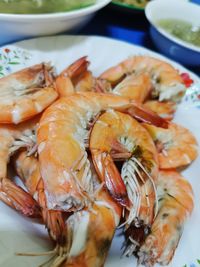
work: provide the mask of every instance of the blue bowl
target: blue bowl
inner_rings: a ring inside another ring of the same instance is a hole
[[[155,27],[151,25],[150,28],[150,34],[153,41],[157,49],[167,56],[176,61],[188,66],[200,66],[200,52],[196,51],[178,43],[168,38],[160,33]]]
[[[180,39],[172,35],[160,27],[158,25],[158,21],[162,19],[174,19],[187,21],[193,25],[196,25],[200,27],[200,5],[186,1],[179,1],[169,0],[165,1],[161,0],[155,0],[148,3],[145,9],[145,14],[147,18],[150,23],[150,34],[153,41],[156,47],[161,53],[178,62],[182,64],[187,66],[191,66],[195,67],[200,66],[200,47],[195,46]]]

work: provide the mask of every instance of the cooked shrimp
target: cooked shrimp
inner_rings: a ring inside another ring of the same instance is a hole
[[[131,117],[129,115],[111,110],[102,114],[95,123],[91,132],[89,146],[94,164],[101,181],[105,183],[111,195],[113,195],[113,191],[117,191],[117,181],[122,177],[128,193],[128,197],[130,204],[127,203],[128,211],[125,225],[126,224],[126,229],[134,227],[140,228],[141,234],[145,235],[146,229],[149,228],[152,223],[155,213],[155,207],[156,197],[154,184],[157,178],[158,170],[157,154],[155,146],[152,139],[144,127]],[[122,167],[121,176],[113,161],[117,159],[126,160]],[[136,235],[132,239],[137,240]],[[129,249],[127,244],[127,246],[127,252]]]
[[[83,58],[78,59],[59,74],[57,78],[55,83],[56,85],[56,89],[58,92],[60,97],[61,96],[68,96],[76,92],[85,91],[92,91],[93,87],[95,83],[95,80],[91,73],[88,69],[89,61],[87,61],[86,57],[81,57]]]
[[[54,255],[56,258],[50,266],[55,267],[59,266],[66,267],[76,267],[80,266],[89,267],[101,267],[103,266],[115,232],[115,230],[119,223],[121,216],[122,209],[111,197],[106,190],[102,187],[94,169],[92,162],[91,163],[92,180],[94,184],[95,192],[95,197],[93,205],[89,208],[85,208],[72,214],[66,221],[65,226],[66,243],[63,249],[58,248]]]
[[[186,166],[192,162],[197,157],[198,153],[197,141],[191,132],[187,129],[182,126],[176,124],[171,122],[169,125],[168,129],[164,129],[150,125],[144,124],[145,127],[148,131],[152,137],[156,145],[158,152],[159,167],[162,169],[166,169],[175,168]]]
[[[31,118],[36,115],[40,113],[56,99],[58,95],[52,85],[53,81],[52,67],[45,64],[39,64],[34,66],[27,68],[0,79],[0,109],[4,111],[0,113],[0,123],[13,123],[17,124],[21,122]]]
[[[127,98],[114,95],[93,93],[77,93],[66,98],[61,98],[44,111],[37,134],[39,159],[41,167],[41,174],[44,181],[45,190],[49,209],[55,209],[68,210],[82,208],[88,201],[89,196],[93,196],[93,185],[91,181],[91,176],[90,165],[87,158],[87,154],[85,150],[85,143],[88,138],[88,132],[89,123],[102,111],[110,108],[126,112],[141,119],[152,121],[155,117],[150,115],[143,110],[141,106],[137,106],[134,102]],[[117,197],[123,201],[126,196],[125,188],[121,182],[121,191]],[[165,121],[161,120],[156,118],[156,122],[165,125]]]
[[[0,178],[0,200],[10,207],[18,211],[24,215],[28,217],[41,217],[40,208],[37,202],[33,199],[31,195],[11,181],[9,179],[5,178]]]
[[[148,267],[153,266],[156,262],[162,265],[167,265],[171,261],[177,247],[182,234],[185,222],[188,217],[191,213],[193,209],[193,193],[191,185],[181,175],[175,171],[160,171],[157,183],[158,200],[159,204],[159,209],[158,214],[152,226],[151,231],[145,242],[137,254],[139,263],[141,263]]]
[[[96,199],[91,209],[85,209],[77,212],[70,216],[66,223],[66,237],[70,243],[67,245],[70,245],[68,254],[65,262],[60,266],[67,267],[76,267],[80,266],[89,267],[101,267],[104,265],[115,231],[115,230],[119,223],[121,215],[121,209],[108,194],[102,188],[96,197]],[[53,264],[51,267],[55,267],[57,265]]]
[[[168,101],[162,102],[155,100],[149,100],[144,103],[144,106],[148,108],[157,114],[161,117],[166,119],[168,120],[172,120],[174,116],[174,114],[176,110],[176,103],[172,102],[173,101]]]
[[[65,226],[64,225],[64,220],[62,216],[62,213],[58,211],[48,210],[46,206],[46,201],[44,192],[44,188],[40,173],[38,159],[33,155],[28,156],[26,150],[22,150],[17,153],[14,158],[13,163],[17,173],[26,187],[29,193],[36,199],[41,211],[40,216],[42,216],[44,223],[47,228],[49,232],[50,237],[59,244],[62,244],[64,241],[64,234],[63,234]],[[18,192],[13,192],[16,200],[19,198]]]
[[[128,97],[140,103],[143,103],[147,98],[150,94],[152,87],[151,79],[150,79],[148,74],[145,73],[139,74],[138,75],[134,73],[127,76],[119,83],[113,88],[112,93]]]
[[[113,189],[117,184],[118,177],[121,176],[114,163],[113,160],[120,159],[129,160],[122,166],[122,176],[128,190],[128,195],[134,210],[133,218],[137,218],[140,212],[143,222],[152,221],[153,208],[155,200],[154,189],[156,189],[152,186],[153,180],[156,180],[157,172],[157,155],[155,146],[149,134],[138,122],[128,115],[112,110],[102,114],[95,123],[91,131],[89,147],[91,152],[94,165],[99,176],[106,185],[111,194],[118,189]],[[140,206],[142,207],[140,211]]]
[[[39,212],[38,213],[39,208],[38,204],[34,201],[32,197],[21,188],[8,179],[7,178],[7,165],[9,161],[12,154],[19,149],[25,146],[30,152],[34,150],[35,142],[36,142],[35,137],[35,131],[39,117],[37,117],[29,121],[24,122],[18,125],[13,125],[1,124],[0,127],[0,181],[0,199],[13,208],[17,209],[22,213],[28,216],[37,216]],[[15,196],[18,195],[18,197]]]
[[[152,94],[152,98],[156,98],[160,101],[167,100],[175,101],[176,102],[180,100],[184,94],[186,90],[186,88],[182,79],[182,78],[176,69],[171,65],[159,59],[147,56],[133,56],[123,61],[117,65],[110,68],[101,74],[100,78],[106,80],[112,84],[110,85],[115,85],[119,82],[125,77],[133,73],[137,74],[144,73],[148,73],[151,79],[153,87]]]

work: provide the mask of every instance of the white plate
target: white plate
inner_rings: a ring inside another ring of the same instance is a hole
[[[198,117],[200,117],[200,102],[199,98],[200,94],[200,81],[198,77],[181,66],[165,58],[146,49],[123,42],[101,37],[71,36],[57,36],[53,37],[45,37],[19,42],[9,46],[0,48],[0,75],[3,76],[9,73],[42,61],[51,61],[56,67],[58,72],[80,57],[87,55],[91,62],[90,69],[97,75],[107,68],[132,55],[139,54],[145,54],[165,59],[183,72],[188,72],[195,82],[193,86],[188,90],[186,95],[179,107],[175,117],[175,121],[189,128],[194,134],[200,144],[200,125]],[[13,253],[26,251],[37,252],[45,251],[50,249],[47,235],[44,227],[30,220],[25,218],[9,208],[0,202],[0,266],[7,267],[19,266],[20,267],[36,267],[40,263],[44,262],[44,257],[19,257]],[[186,225],[180,242],[172,262],[168,267],[195,267],[200,266],[200,240],[200,229],[199,225],[200,221],[200,180],[198,167],[200,163],[199,157],[183,173],[191,183],[193,187],[195,196],[195,207],[192,215]],[[114,239],[105,267],[136,267],[136,262],[134,258],[121,258],[121,238],[116,235]]]

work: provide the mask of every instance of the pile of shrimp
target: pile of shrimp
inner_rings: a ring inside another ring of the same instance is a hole
[[[193,210],[194,203],[192,187],[179,171],[192,163],[197,156],[197,141],[189,130],[172,122],[176,109],[192,80],[186,75],[181,75],[173,66],[156,58],[145,56],[133,56],[106,70],[96,78],[89,68],[89,61],[83,56],[58,74],[53,66],[43,63],[27,68],[0,79],[0,105],[2,109],[0,116],[0,200],[23,215],[32,218],[38,218],[48,231],[50,242],[55,243],[55,249],[49,253],[52,258],[42,266],[60,267],[103,267],[117,227],[122,227],[125,239],[122,252],[124,256],[135,256],[140,264],[151,267],[156,264],[167,265],[172,259],[182,234],[185,222]],[[8,172],[8,166],[14,170],[13,176],[17,174],[24,184],[23,188],[16,184]]]

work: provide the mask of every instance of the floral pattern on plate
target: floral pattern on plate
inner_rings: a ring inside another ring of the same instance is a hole
[[[16,71],[16,65],[20,65],[21,68],[25,67],[25,63],[29,60],[31,59],[31,54],[27,51],[23,49],[17,48],[13,49],[12,47],[5,47],[1,49],[0,50],[0,78],[5,76],[15,71]]]

